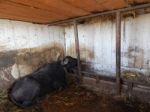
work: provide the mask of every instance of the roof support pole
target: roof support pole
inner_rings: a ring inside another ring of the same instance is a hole
[[[119,10],[117,13],[116,11],[116,86],[117,94],[120,95],[121,95],[121,77],[120,79],[121,73],[121,15]]]
[[[77,77],[76,76],[77,82],[79,85],[81,82],[82,77],[81,76],[81,69],[80,56],[80,52],[79,43],[78,32],[77,21],[75,21],[73,22],[74,30],[75,43],[76,47],[76,52],[78,63],[77,62],[78,66]]]

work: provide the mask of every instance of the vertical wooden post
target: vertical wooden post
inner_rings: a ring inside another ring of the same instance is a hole
[[[78,63],[78,73],[77,76],[78,74],[77,78],[76,76],[78,84],[82,83],[81,82],[81,69],[80,56],[79,42],[78,34],[78,30],[77,23],[76,21],[73,22],[74,28],[74,33],[75,39],[76,51]]]
[[[121,80],[120,76],[121,72],[121,16],[120,12],[116,12],[116,80],[117,94],[120,95],[121,95]]]

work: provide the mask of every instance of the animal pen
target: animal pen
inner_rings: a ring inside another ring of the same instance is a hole
[[[149,45],[150,39],[150,1],[148,0],[102,0],[89,0],[85,1],[85,7],[81,0],[48,0],[30,0],[21,1],[17,0],[2,0],[0,3],[0,44],[0,91],[0,112],[12,112],[19,111],[24,112],[28,111],[43,112],[92,112],[108,112],[112,111],[117,112],[126,112],[130,111],[135,112],[149,112],[150,106],[149,107],[150,95],[150,55],[149,53],[150,49]],[[77,59],[77,69],[74,69],[75,73],[73,74],[66,74],[69,76],[68,87],[61,91],[56,91],[51,93],[46,96],[39,102],[35,105],[29,108],[25,109],[20,108],[11,103],[7,97],[6,91],[14,81],[20,78],[32,73],[45,64],[61,60],[66,56],[71,56]],[[11,108],[4,108],[7,106]]]
[[[73,24],[74,29],[74,33],[76,49],[77,56],[78,62],[78,69],[77,73],[78,73],[77,79],[78,77],[81,81],[84,75],[93,77],[97,80],[95,81],[102,80],[116,81],[116,93],[120,95],[121,93],[121,86],[122,84],[126,84],[130,83],[129,85],[130,87],[128,88],[131,88],[135,86],[142,85],[141,88],[147,88],[148,85],[147,84],[143,84],[137,81],[129,81],[122,79],[121,78],[121,13],[128,11],[136,10],[141,9],[149,8],[150,6],[150,4],[143,4],[145,5],[141,5],[127,8],[120,9],[118,10],[108,11],[100,13],[94,14],[87,16],[77,18],[73,19],[51,23],[48,25],[57,25],[66,23],[70,23]],[[81,68],[80,57],[80,48],[78,36],[78,26],[77,28],[78,21],[82,21],[82,20],[90,18],[99,16],[103,16],[104,15],[115,15],[116,17],[116,76],[115,80],[113,77],[108,77],[104,76],[89,72],[82,71]],[[92,76],[91,75],[92,73]]]

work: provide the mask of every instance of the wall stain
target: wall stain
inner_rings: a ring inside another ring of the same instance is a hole
[[[138,46],[133,47],[131,46],[128,48],[128,52],[123,53],[123,56],[128,58],[128,66],[131,67],[140,68],[140,69],[144,67],[144,51],[141,47],[140,49]]]
[[[94,51],[92,49],[85,47],[87,48],[80,46],[80,56],[81,62],[85,63],[81,65],[81,69],[84,70],[89,70],[93,67],[92,66],[91,64],[86,64],[87,62],[91,62],[94,58]],[[67,54],[73,57],[76,57],[76,49],[74,44],[72,47],[71,45],[71,47],[67,49]]]
[[[149,2],[149,0],[126,0],[126,2],[130,5],[134,6],[137,5],[144,4]]]
[[[11,74],[11,69],[13,68],[9,67],[2,67],[4,68],[0,68],[0,90],[4,90],[8,88],[10,85],[11,84],[13,83],[15,79],[11,76],[13,75],[9,75]]]
[[[12,66],[15,62],[15,58],[17,54],[18,51],[14,50],[10,51],[6,51],[0,52],[0,67],[7,67]]]
[[[134,18],[138,15],[137,14],[135,10],[132,11],[124,12],[123,11],[122,16],[123,18],[127,18],[130,17]]]
[[[1,83],[0,84],[0,89],[2,85],[3,86],[5,87],[3,88],[7,88],[13,80],[31,73],[37,69],[38,68],[47,63],[53,62],[54,61],[61,60],[64,56],[64,46],[58,43],[51,43],[50,45],[38,46],[40,47],[32,48],[27,48],[15,50],[7,51],[0,52],[0,79]]]
[[[104,23],[109,21],[113,21],[111,22],[115,21],[115,15],[103,15],[98,17],[86,19],[85,21],[82,21],[78,24],[90,25],[88,24],[100,23],[98,22]]]
[[[82,61],[92,61],[90,60],[94,59],[94,51],[92,49],[85,47],[87,48],[80,46],[80,57]],[[76,57],[76,47],[74,45],[72,46],[71,47],[67,49],[67,54],[72,55],[70,56]]]
[[[62,45],[57,43],[53,43],[53,44],[45,46],[41,46],[36,48],[24,49],[22,49],[18,50],[17,56],[15,58],[15,63],[12,68],[12,75],[16,78],[20,78],[18,77],[24,76],[31,73],[37,69],[38,68],[42,66],[46,63],[55,62],[53,61],[61,60],[64,56],[64,50]]]

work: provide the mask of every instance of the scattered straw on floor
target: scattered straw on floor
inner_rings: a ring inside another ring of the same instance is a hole
[[[127,100],[117,100],[115,99],[111,96],[103,94],[97,95],[90,91],[83,88],[80,88],[75,86],[71,86],[62,91],[58,91],[51,93],[45,97],[37,104],[30,108],[24,109],[20,108],[16,106],[8,100],[7,93],[6,91],[0,91],[0,112],[149,112],[150,108],[150,107],[148,104],[144,104],[140,102],[135,100],[131,101]]]

